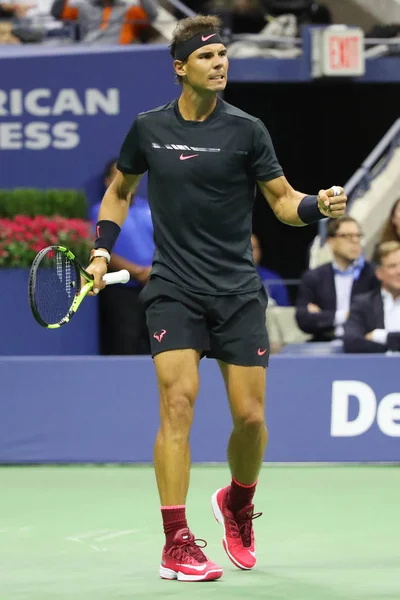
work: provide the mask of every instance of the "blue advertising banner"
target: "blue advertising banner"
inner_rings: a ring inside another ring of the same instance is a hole
[[[153,445],[159,422],[158,395],[153,361],[148,357],[72,357],[66,358],[26,357],[0,358],[0,377],[2,384],[0,407],[0,463],[38,462],[152,462]],[[398,375],[399,358],[382,356],[335,356],[326,357],[273,356],[268,370],[267,419],[270,437],[265,460],[273,462],[400,462],[400,381]],[[222,379],[215,361],[203,359],[200,366],[200,387],[191,439],[192,458],[194,462],[225,461],[227,440],[232,426]]]
[[[152,45],[125,47],[44,47],[27,45],[19,47],[5,46],[0,49],[0,188],[29,187],[84,188],[92,204],[103,195],[102,178],[106,163],[117,155],[126,132],[137,114],[163,104],[178,96],[180,89],[175,83],[171,58],[167,46]],[[252,58],[230,60],[230,82],[284,81],[288,82],[311,81],[308,34],[304,31],[304,53],[297,59]],[[368,61],[367,74],[358,81],[398,81],[400,76],[399,58],[392,57]],[[140,194],[145,194],[146,182],[145,177],[139,188]]]
[[[5,53],[0,58],[0,165],[0,188],[27,187],[50,188],[85,188],[91,202],[101,199],[103,170],[107,162],[117,156],[124,137],[137,114],[168,102],[179,94],[179,88],[175,85],[171,58],[165,48],[151,47],[144,53],[137,46],[127,50],[100,48],[77,52],[72,49],[61,51],[52,48],[52,53]]]

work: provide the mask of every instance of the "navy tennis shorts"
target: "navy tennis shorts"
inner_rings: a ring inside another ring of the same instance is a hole
[[[245,366],[268,366],[269,354],[269,341],[266,326],[266,317],[265,313],[268,302],[268,297],[264,287],[252,292],[233,295],[203,295],[192,292],[157,276],[152,276],[139,297],[145,306],[147,323],[150,335],[152,356],[170,350],[190,348],[200,351],[203,356],[217,359],[229,364]]]

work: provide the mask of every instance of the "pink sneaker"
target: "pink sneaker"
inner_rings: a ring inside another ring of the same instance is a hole
[[[218,565],[208,560],[202,550],[207,544],[204,540],[196,540],[188,528],[183,528],[176,532],[173,540],[174,544],[167,549],[163,549],[161,564],[159,572],[161,578],[170,580],[175,579],[179,581],[207,581],[219,579],[222,575],[223,571]],[[204,546],[197,546],[196,541],[204,542]]]
[[[224,528],[223,546],[230,560],[239,568],[245,570],[252,569],[256,563],[256,556],[254,534],[252,524],[252,520],[259,517],[263,513],[258,513],[254,514],[254,505],[252,504],[246,506],[235,514],[230,511],[226,503],[226,499],[230,486],[217,490],[212,497],[212,508],[215,518]]]

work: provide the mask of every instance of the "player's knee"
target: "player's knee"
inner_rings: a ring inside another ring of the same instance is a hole
[[[193,420],[195,396],[195,390],[191,386],[178,385],[169,387],[161,392],[161,418],[162,426],[167,427],[171,430],[185,434],[189,431]]]
[[[262,431],[266,431],[265,416],[262,407],[257,405],[252,405],[251,402],[248,408],[249,409],[240,411],[241,412],[234,417],[234,428],[250,436],[257,436]]]

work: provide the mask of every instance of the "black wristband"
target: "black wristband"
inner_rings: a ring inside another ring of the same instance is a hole
[[[116,241],[121,230],[118,224],[112,221],[108,220],[102,220],[97,222],[96,227],[96,239],[94,244],[94,248],[104,248],[111,254]]]
[[[322,219],[327,218],[320,211],[318,207],[318,196],[305,196],[300,202],[298,206],[297,212],[299,217],[303,223],[310,224],[314,223]]]

